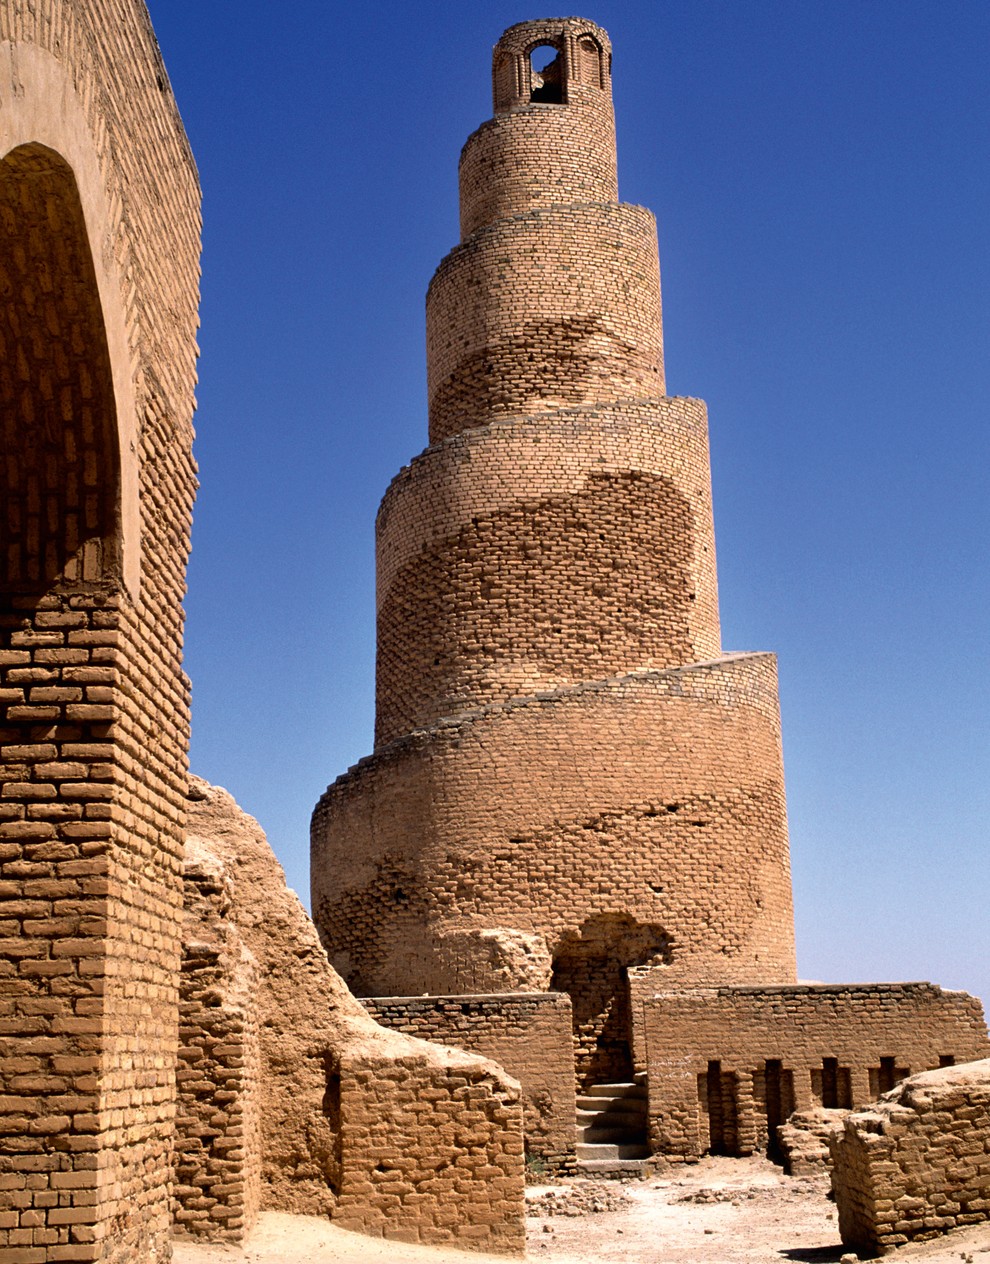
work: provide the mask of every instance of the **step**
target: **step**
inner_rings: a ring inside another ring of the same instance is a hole
[[[576,1163],[580,1175],[602,1179],[647,1179],[654,1171],[652,1162],[645,1160],[585,1160]]]
[[[580,1125],[589,1126],[597,1124],[601,1126],[616,1127],[629,1127],[635,1129],[641,1129],[647,1125],[647,1112],[631,1112],[623,1110],[605,1110],[597,1111],[585,1108],[576,1112],[576,1120]]]
[[[645,1084],[633,1082],[622,1082],[618,1083],[592,1085],[585,1088],[582,1094],[584,1096],[616,1098],[647,1098],[648,1090]]]
[[[577,1107],[579,1111],[599,1113],[612,1113],[627,1114],[635,1116],[645,1116],[648,1109],[647,1099],[623,1098],[606,1098],[581,1095],[577,1099]]]
[[[620,1094],[608,1096],[586,1092],[576,1094],[577,1105],[586,1109],[606,1109],[612,1107],[619,1109],[634,1111],[648,1109],[648,1099],[646,1094]]]
[[[600,1160],[607,1161],[642,1160],[650,1157],[650,1151],[648,1146],[641,1144],[606,1144],[576,1143],[576,1159],[581,1163]]]
[[[577,1143],[600,1144],[643,1145],[646,1141],[645,1129],[636,1129],[591,1127],[585,1128],[578,1127],[577,1132]]]

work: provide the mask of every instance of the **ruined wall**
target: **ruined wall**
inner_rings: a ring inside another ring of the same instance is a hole
[[[843,1243],[882,1255],[907,1241],[934,1238],[954,1228],[990,1219],[990,1059],[914,1075],[870,1110],[853,1113],[831,1140],[832,1182]]]
[[[658,971],[633,971],[630,975],[637,1063],[649,1071],[651,1144],[662,1154],[691,1158],[720,1147],[730,1153],[748,1153],[767,1146],[775,1127],[794,1110],[806,1111],[814,1107],[849,1108],[871,1101],[911,1072],[985,1056],[990,1049],[980,1001],[965,993],[945,991],[929,983],[841,985],[808,985],[768,988],[730,987],[658,994]],[[719,1102],[710,1100],[717,1082]]]
[[[5,898],[0,963],[0,1125],[6,1137],[0,1260],[164,1260],[169,1252],[169,1178],[174,1103],[182,836],[188,731],[188,686],[181,669],[183,581],[195,480],[191,452],[198,292],[199,194],[195,170],[144,5],[135,0],[40,4],[0,0],[0,212],[9,242],[1,261],[0,344],[2,557],[0,564],[0,888]]]
[[[571,1031],[572,1017],[569,997],[558,993],[517,993],[496,995],[366,998],[362,1003],[377,1022],[393,1030],[433,1042],[469,1049],[494,1060],[519,1081],[523,1096],[525,1147],[528,1159],[539,1158],[549,1172],[573,1171],[575,1157],[576,1094]]]
[[[261,1108],[262,1074],[257,1014],[258,964],[243,942],[231,916],[232,890],[221,866],[212,854],[194,840],[187,843],[184,871],[184,926],[180,992],[180,1028],[177,1079],[177,1107],[173,1194],[174,1232],[212,1240],[240,1240],[254,1224],[260,1206],[262,1162]]]
[[[194,778],[191,783],[188,821],[189,891],[186,932],[186,957],[192,962],[205,945],[226,945],[229,980],[236,980],[234,944],[242,944],[256,963],[256,985],[247,998],[228,983],[221,999],[241,1005],[247,1014],[242,1042],[247,1044],[251,1026],[258,1032],[261,1205],[269,1209],[332,1216],[341,1226],[387,1237],[510,1252],[521,1251],[523,1240],[523,1144],[519,1085],[486,1058],[389,1032],[376,1024],[331,968],[313,926],[283,874],[257,822],[242,812],[226,792]],[[189,1092],[203,1094],[201,1117],[210,1111],[221,1136],[210,1140],[216,1153],[241,1140],[237,1115],[231,1109],[227,1086],[217,1095],[215,1066]],[[184,1048],[202,1050],[213,1040],[203,1013],[184,1010]],[[191,1115],[188,1154],[205,1179],[211,1156],[197,1146],[198,1120]],[[186,1170],[184,1186],[195,1189],[198,1177]],[[249,1117],[252,1107],[244,1103],[239,1116]]]

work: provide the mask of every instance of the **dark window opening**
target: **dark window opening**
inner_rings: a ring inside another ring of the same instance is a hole
[[[764,1084],[768,1139],[768,1157],[778,1161],[782,1156],[777,1134],[777,1128],[786,1121],[795,1108],[794,1095],[794,1072],[784,1068],[780,1059],[767,1059],[765,1063]]]
[[[840,1066],[836,1057],[824,1057],[821,1070],[812,1070],[812,1088],[813,1094],[825,1109],[850,1109],[852,1104],[850,1068]]]
[[[722,1072],[720,1061],[709,1061],[707,1073],[699,1078],[699,1093],[708,1116],[709,1152],[716,1155],[733,1155],[737,1153],[738,1135],[736,1075]]]
[[[539,45],[530,53],[531,79],[530,101],[537,103],[564,103],[562,55],[554,45]]]

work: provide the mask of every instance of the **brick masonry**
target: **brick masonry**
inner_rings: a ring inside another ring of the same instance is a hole
[[[191,781],[188,822],[176,1185],[176,1230],[214,1240],[242,1237],[259,1205],[266,1209],[332,1217],[335,1223],[376,1236],[516,1254],[523,1248],[523,1122],[519,1084],[485,1056],[444,1047],[378,1026],[331,969],[312,923],[290,889],[258,823],[241,811],[228,793],[195,778]],[[532,1036],[561,1024],[553,1005],[529,1024]]]
[[[949,1059],[960,1063],[987,1056],[990,1050],[981,1004],[967,993],[946,991],[928,983],[845,985],[808,985],[769,988],[733,987],[666,992],[657,971],[630,971],[637,1063],[648,1071],[651,1141],[655,1148],[669,1155],[692,1160],[711,1149],[743,1154],[767,1147],[775,1128],[795,1109],[858,1107],[872,1101],[910,1073],[937,1067]]]
[[[990,1061],[985,1060],[962,1066],[929,1071],[907,1079],[870,1110],[853,1113],[831,1140],[833,1166],[832,1181],[843,1243],[882,1255],[909,1241],[933,1238],[954,1228],[975,1224],[990,1218]]]
[[[771,655],[721,653],[706,413],[702,402],[665,396],[656,224],[648,210],[618,203],[609,37],[594,24],[575,18],[523,23],[506,31],[493,54],[494,116],[468,139],[459,162],[462,240],[438,266],[426,296],[430,446],[392,480],[377,519],[378,639],[375,753],[332,784],[313,813],[313,912],[332,961],[360,996],[530,990],[537,960],[548,966],[542,984],[571,995],[578,1082],[620,1078],[632,1072],[626,967],[662,965],[672,984],[794,982],[795,958],[775,661]],[[541,43],[557,48],[557,61],[537,74],[529,55]],[[471,938],[501,943],[500,953],[464,956]]]
[[[576,1104],[574,1062],[571,1040],[572,1015],[569,996],[557,993],[516,993],[468,996],[366,998],[362,1003],[375,1020],[388,1028],[429,1041],[469,1049],[495,1061],[519,1081],[523,1096],[526,1156],[531,1160],[539,1160],[541,1169],[555,1175],[574,1170]]]
[[[7,238],[0,265],[5,300],[0,315],[2,549],[0,553],[0,889],[4,897],[0,961],[1,1261],[152,1261],[168,1258],[181,902],[181,857],[189,715],[188,684],[181,668],[184,578],[195,476],[191,454],[199,269],[199,192],[196,172],[144,5],[137,0],[0,1],[0,216]]]
[[[207,1240],[241,1240],[254,1225],[261,1203],[263,1156],[262,1117],[263,1069],[258,1021],[259,964],[242,939],[234,912],[234,891],[221,863],[201,842],[187,840],[184,871],[185,910],[181,980],[176,1135],[172,1193],[175,1235],[199,1236]]]

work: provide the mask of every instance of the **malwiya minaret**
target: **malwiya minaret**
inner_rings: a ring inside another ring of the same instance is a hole
[[[579,1077],[585,1082],[628,1074],[630,1033],[624,979],[627,966],[655,965],[669,990],[706,984],[787,984],[795,980],[794,938],[775,659],[767,653],[723,653],[720,643],[706,413],[700,400],[665,395],[657,239],[653,214],[618,201],[609,39],[591,22],[569,17],[510,27],[493,51],[494,116],[468,138],[460,162],[461,241],[441,262],[427,294],[429,446],[396,476],[385,495],[377,521],[378,645],[376,749],[326,791],[313,817],[313,911],[332,961],[359,995],[461,994],[550,989],[568,992],[573,1002]],[[539,49],[550,46],[553,60],[540,71]]]

